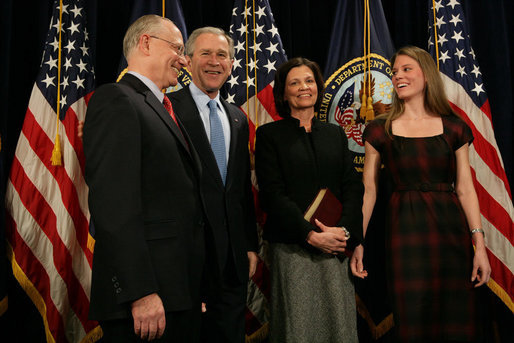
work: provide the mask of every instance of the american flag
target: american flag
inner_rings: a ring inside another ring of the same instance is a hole
[[[272,91],[274,78],[277,67],[287,60],[279,34],[274,21],[270,6],[267,0],[250,1],[246,0],[236,0],[234,4],[230,29],[230,34],[235,44],[235,56],[231,75],[226,83],[227,101],[240,107],[249,118],[250,126],[250,141],[252,153],[255,134],[255,130],[259,125],[276,120],[280,118],[275,109]]]
[[[252,156],[254,151],[255,131],[259,125],[280,119],[275,109],[272,89],[276,68],[287,60],[279,34],[273,18],[270,6],[267,0],[236,0],[234,4],[230,29],[230,34],[235,44],[235,56],[231,75],[226,83],[227,101],[240,107],[248,118],[250,129],[249,145]],[[247,340],[253,342],[262,341],[267,335],[269,288],[269,271],[263,259],[258,264],[257,271],[248,284],[248,297],[246,313],[246,326]],[[258,220],[259,224],[263,224],[263,214],[257,207]],[[252,180],[255,192],[257,188],[255,176],[252,170]],[[264,248],[261,243],[259,255],[264,257]]]
[[[39,72],[32,91],[12,165],[6,193],[8,253],[15,277],[34,303],[42,317],[48,342],[94,342],[100,337],[101,331],[97,323],[88,319],[93,244],[88,231],[89,213],[87,201],[87,187],[84,180],[84,159],[82,143],[77,134],[78,120],[84,120],[87,105],[94,88],[94,77],[83,0],[55,0],[54,7]],[[59,140],[62,157],[56,160],[61,166],[51,162],[52,151]]]
[[[482,77],[466,26],[464,14],[459,0],[429,0],[429,50],[438,64],[451,106],[467,123],[471,128],[475,139],[470,148],[470,162],[480,205],[482,223],[484,231],[489,260],[492,268],[491,280],[487,285],[514,313],[514,212],[511,193],[498,147],[495,139],[490,108]]]

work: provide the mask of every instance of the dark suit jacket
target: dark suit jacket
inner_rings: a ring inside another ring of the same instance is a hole
[[[311,133],[307,134],[296,119],[290,117],[283,120],[263,125],[256,132],[256,171],[259,188],[260,203],[267,216],[264,232],[264,238],[272,242],[306,244],[306,237],[314,227],[302,217],[307,208],[321,188],[329,188],[342,203],[344,212],[337,225],[346,227],[352,234],[348,244],[352,248],[362,241],[362,205],[363,185],[353,166],[345,132],[338,126],[313,119]]]
[[[247,117],[239,109],[220,99],[229,118],[231,133],[226,182],[224,187],[202,120],[188,87],[179,91],[168,94],[173,105],[174,111],[184,125],[201,159],[203,168],[202,187],[206,210],[207,221],[212,231],[215,244],[218,268],[223,269],[227,258],[227,247],[229,247],[235,263],[239,279],[243,282],[248,279],[248,264],[247,251],[257,251],[257,237],[253,198],[251,187],[248,142],[249,133]]]
[[[86,160],[85,176],[89,189],[89,206],[95,229],[96,244],[94,253],[90,313],[91,319],[104,320],[129,317],[130,302],[155,292],[161,297],[166,311],[177,311],[199,306],[199,290],[205,251],[204,243],[203,212],[199,186],[201,174],[201,165],[188,137],[184,137],[163,106],[145,85],[134,76],[127,74],[119,83],[105,85],[96,90],[89,103],[84,129],[84,148]]]

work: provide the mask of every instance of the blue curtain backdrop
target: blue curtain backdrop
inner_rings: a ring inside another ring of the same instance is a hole
[[[0,131],[7,173],[12,158],[27,107],[32,86],[38,72],[51,12],[52,0],[2,0],[0,5],[1,45],[0,64],[0,81],[2,86],[0,94]],[[496,136],[511,186],[513,182],[512,148],[513,144],[514,90],[514,2],[507,0],[467,0],[461,2],[466,13],[472,41],[483,76],[490,102]],[[288,57],[303,56],[318,62],[323,71],[330,48],[329,43],[337,0],[269,0]],[[123,36],[131,17],[133,0],[87,0],[87,15],[94,59],[97,86],[116,80]],[[409,44],[427,48],[427,14],[426,1],[398,0],[381,0],[395,48]],[[18,342],[38,342],[43,340],[40,318],[37,312],[11,279],[9,285],[9,310],[0,319],[0,341],[8,330],[19,335]],[[181,0],[188,33],[198,27],[207,25],[218,26],[228,31],[234,0]],[[499,324],[500,330],[506,330],[514,325],[512,313],[508,312],[490,296],[486,311]],[[505,333],[508,338],[511,331]]]

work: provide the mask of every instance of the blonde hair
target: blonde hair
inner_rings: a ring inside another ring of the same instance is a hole
[[[443,83],[436,65],[431,55],[423,49],[413,46],[406,46],[399,49],[392,57],[390,62],[393,67],[397,57],[401,55],[407,56],[415,60],[420,66],[425,78],[426,83],[424,90],[424,106],[427,111],[433,113],[440,115],[458,115],[452,110],[445,92]],[[395,91],[393,93],[393,99],[391,109],[388,113],[382,115],[376,118],[386,118],[385,127],[387,134],[392,136],[391,127],[392,121],[398,118],[404,112],[405,108],[404,100],[400,99]]]
[[[127,61],[133,51],[137,46],[141,35],[145,34],[158,34],[163,31],[163,23],[166,21],[173,23],[172,21],[166,18],[156,15],[150,14],[152,15],[145,15],[139,18],[129,26],[123,40],[123,53]]]

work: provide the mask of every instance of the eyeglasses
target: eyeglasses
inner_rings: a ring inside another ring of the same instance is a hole
[[[165,42],[169,44],[172,49],[181,57],[183,57],[185,48],[183,45],[177,44],[162,38],[156,36],[150,35],[151,38],[154,38]]]

